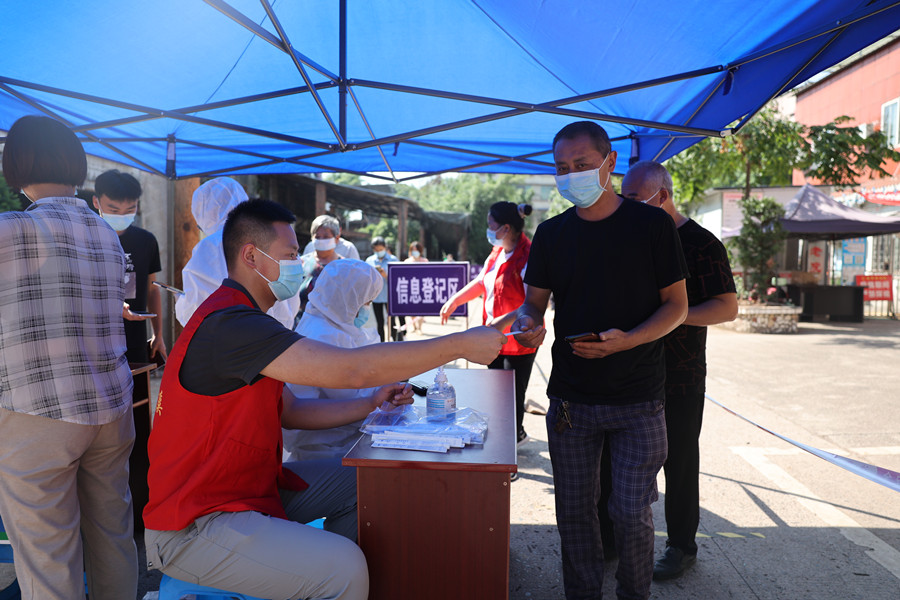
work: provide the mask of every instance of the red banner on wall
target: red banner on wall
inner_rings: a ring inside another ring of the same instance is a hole
[[[900,191],[880,192],[873,192],[863,191],[862,195],[868,202],[886,205],[900,205]]]
[[[892,275],[857,275],[855,280],[856,286],[865,286],[864,295],[864,301],[886,300],[891,302],[893,299],[892,294],[893,290],[892,285]]]

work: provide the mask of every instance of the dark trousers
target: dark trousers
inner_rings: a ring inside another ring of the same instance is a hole
[[[693,385],[666,385],[666,402],[665,406],[668,454],[664,467],[666,491],[664,500],[668,539],[667,545],[673,546],[688,554],[697,554],[696,534],[699,526],[699,443],[704,405],[705,384]],[[604,446],[604,456],[601,462],[601,493],[598,509],[602,537],[605,547],[614,542],[615,536],[607,507],[610,495],[611,469],[609,462],[608,446]]]
[[[614,523],[619,562],[616,573],[618,599],[641,600],[649,598],[653,567],[654,533],[651,505],[657,498],[656,477],[666,457],[665,417],[662,398],[633,405],[604,405],[594,406],[568,403],[567,410],[571,427],[566,422],[558,428],[561,401],[552,397],[547,416],[548,441],[554,480],[557,522],[561,543],[566,600],[593,600],[601,596],[603,576],[603,552],[597,508],[600,496],[600,465],[605,439],[609,439],[612,483],[609,511]]]
[[[373,302],[372,305],[376,319],[377,327],[381,341],[384,342],[386,338],[384,331],[384,327],[387,313],[387,303],[381,303]],[[401,341],[405,340],[406,334],[405,330],[400,331],[395,328],[395,317],[391,316],[389,319],[390,333],[391,340],[396,341]],[[399,321],[399,326],[404,327],[407,319],[403,316],[396,317]]]
[[[520,355],[500,355],[492,362],[488,365],[488,369],[502,369],[514,371],[516,410],[517,433],[523,430],[523,424],[525,397],[528,384],[536,355],[535,353]]]
[[[692,386],[674,385],[666,387],[666,405],[665,409],[669,452],[664,468],[666,486],[665,499],[665,513],[669,544],[688,554],[694,554],[698,551],[695,538],[699,524],[699,441],[704,405],[705,385]]]

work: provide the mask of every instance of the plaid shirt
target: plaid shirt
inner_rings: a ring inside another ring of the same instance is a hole
[[[42,198],[23,211],[0,214],[0,383],[0,408],[79,424],[98,425],[113,422],[129,410],[133,383],[125,353],[126,348],[122,316],[124,296],[124,255],[115,232],[80,199],[73,197]]]

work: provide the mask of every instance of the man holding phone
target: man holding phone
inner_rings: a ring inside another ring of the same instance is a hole
[[[133,225],[142,191],[140,183],[132,175],[116,170],[109,170],[96,177],[93,204],[101,216],[117,233],[126,258],[124,322],[127,348],[126,355],[129,363],[147,363],[158,356],[165,362],[167,351],[162,333],[160,288],[151,284],[161,269],[157,239],[151,232]],[[148,349],[146,320],[150,321],[152,332]]]
[[[617,597],[649,599],[655,541],[651,505],[657,499],[656,476],[666,457],[663,344],[661,338],[684,321],[688,306],[685,285],[686,268],[674,223],[664,212],[620,198],[608,185],[617,160],[606,132],[597,124],[585,121],[569,124],[555,136],[553,147],[559,193],[576,206],[537,227],[525,276],[526,298],[511,329],[525,332],[515,336],[522,345],[537,346],[546,333],[540,324],[552,292],[555,299],[553,366],[547,392],[551,403],[547,413],[548,441],[554,478],[558,529],[561,541],[565,593],[568,600],[591,599],[601,597],[604,565],[597,506],[600,493],[599,467],[605,437],[610,441],[613,480],[610,510],[615,526],[619,558]]]

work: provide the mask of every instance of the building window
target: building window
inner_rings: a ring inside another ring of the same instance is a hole
[[[900,143],[900,130],[897,129],[900,124],[900,99],[896,99],[882,105],[882,117],[881,122],[882,130],[886,136],[889,143],[890,147],[897,147]]]

